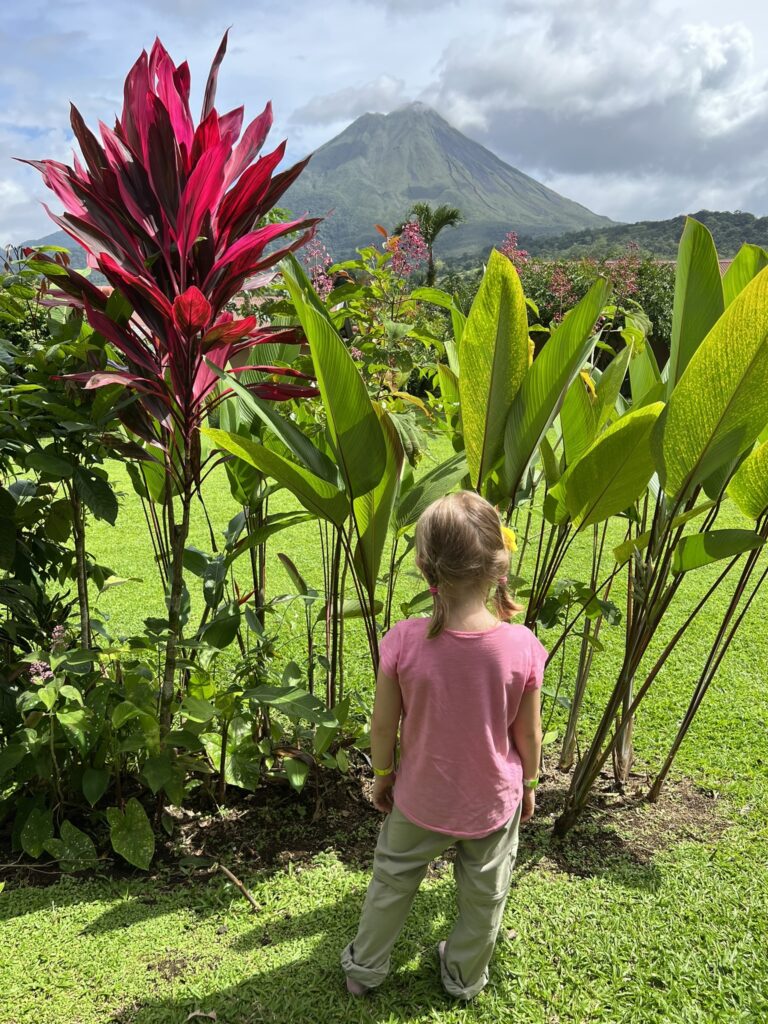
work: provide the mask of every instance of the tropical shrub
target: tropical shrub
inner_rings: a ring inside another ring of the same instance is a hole
[[[226,33],[208,75],[199,125],[195,125],[189,106],[190,76],[186,62],[176,67],[158,39],[149,55],[144,51],[126,77],[124,109],[113,130],[101,124],[101,141],[90,131],[74,106],[70,122],[85,162],[72,168],[51,160],[31,161],[67,211],[54,221],[87,249],[91,261],[115,290],[109,299],[85,277],[42,256],[34,267],[49,276],[59,297],[77,305],[107,344],[101,367],[76,376],[89,389],[120,385],[135,399],[119,412],[128,432],[144,444],[140,468],[158,467],[162,474],[162,521],[152,530],[160,571],[167,590],[168,611],[161,705],[162,729],[169,732],[182,624],[184,560],[192,500],[199,487],[205,463],[198,431],[212,404],[219,381],[213,368],[226,366],[241,353],[270,341],[298,341],[295,332],[260,328],[252,316],[237,320],[225,307],[250,277],[278,263],[285,253],[309,240],[315,221],[306,219],[256,226],[300,172],[306,161],[273,176],[286,144],[254,163],[273,121],[270,105],[242,132],[243,108],[219,115],[214,106],[219,68],[226,51]],[[250,386],[263,397],[276,400],[315,393],[297,370],[257,365],[273,378]],[[290,235],[295,237],[281,248],[268,247]]]

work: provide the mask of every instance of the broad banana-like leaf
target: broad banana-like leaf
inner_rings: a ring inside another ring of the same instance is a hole
[[[457,304],[455,298],[446,292],[433,287],[425,287],[414,290],[411,294],[411,298],[422,301],[430,302],[447,310],[451,315],[454,338],[445,340],[446,355],[450,369],[457,378],[459,374],[459,366],[458,353],[467,319]]]
[[[233,562],[245,552],[264,543],[272,536],[290,527],[312,520],[315,515],[297,511],[287,513],[278,513],[268,516],[265,525],[255,528],[246,535],[225,558],[225,563],[228,568]]]
[[[753,450],[738,469],[727,487],[728,494],[743,514],[757,521],[768,509],[768,440]]]
[[[562,473],[562,469],[560,461],[546,435],[541,439],[540,446],[540,454],[546,482],[549,488],[554,487],[560,480]]]
[[[591,448],[565,475],[555,491],[562,487],[566,505],[576,527],[581,529],[604,520],[627,509],[645,490],[653,473],[654,467],[650,443],[651,433],[663,408],[663,403],[657,403],[626,414],[599,436]]]
[[[660,480],[668,495],[682,499],[720,466],[737,457],[753,443],[768,420],[768,271],[767,267],[744,288],[729,306],[699,347],[673,392],[667,406],[654,431],[653,447]]]
[[[297,425],[277,411],[275,404],[266,402],[249,392],[237,378],[208,362],[209,367],[235,394],[239,401],[239,408],[260,421],[282,442],[295,458],[301,462],[316,475],[340,488],[341,484],[338,468],[328,456],[314,445],[310,438],[305,435]],[[223,420],[221,424],[224,429],[232,431],[232,427],[227,425]],[[238,428],[236,432],[242,434],[242,430]]]
[[[503,480],[508,494],[514,497],[540,443],[560,410],[565,394],[587,358],[595,343],[594,326],[610,295],[610,285],[605,279],[598,279],[585,296],[554,331],[530,367],[512,404],[505,428]]]
[[[394,527],[400,535],[415,524],[425,509],[434,501],[451,492],[468,473],[466,460],[463,454],[456,454],[440,464],[422,477],[400,496],[396,505],[394,515]]]
[[[584,378],[584,373],[579,373],[567,391],[562,407],[560,416],[566,465],[573,465],[589,448],[595,439],[598,428],[598,404],[596,392],[590,377],[589,384]]]
[[[768,252],[759,246],[745,243],[740,249],[730,266],[723,276],[722,282],[723,286],[725,305],[729,305],[753,278],[768,265]]]
[[[355,552],[355,569],[371,599],[375,591],[379,569],[398,488],[404,457],[404,450],[397,430],[386,412],[377,407],[377,413],[380,417],[387,455],[385,471],[376,487],[364,495],[355,499],[353,505],[353,514],[358,534],[358,542]]]
[[[625,346],[611,361],[602,374],[596,386],[597,402],[598,431],[602,429],[609,421],[617,415],[616,405],[624,382],[633,348],[631,344]]]
[[[505,423],[512,402],[519,389],[528,369],[528,324],[525,300],[518,275],[510,261],[493,249],[486,271],[464,328],[460,351],[459,389],[465,447],[472,483],[479,489],[485,477],[493,470],[503,452]]]
[[[667,382],[667,395],[669,396],[684,372],[693,355],[722,314],[725,307],[719,263],[713,239],[708,229],[689,216],[686,222],[679,246],[676,276],[669,364]]]
[[[702,487],[708,498],[716,500],[721,496],[731,478],[751,452],[751,445],[738,455],[717,467],[702,483]]]
[[[314,369],[339,467],[348,492],[353,498],[361,496],[376,487],[385,471],[387,453],[381,426],[364,381],[342,340],[313,291],[307,291],[292,264],[292,273],[283,274],[310,347]]]
[[[629,365],[629,371],[632,401],[634,408],[638,407],[645,401],[646,397],[652,394],[652,401],[662,400],[666,393],[666,387],[662,382],[662,378],[657,361],[649,343],[647,342],[632,353]]]
[[[753,531],[737,529],[724,529],[686,536],[681,539],[674,550],[672,564],[672,572],[678,574],[704,567],[714,562],[739,555],[747,551],[755,549],[765,544],[765,540]]]
[[[212,428],[205,428],[201,431],[217,447],[245,461],[290,490],[301,504],[309,511],[340,526],[344,523],[350,512],[349,502],[345,492],[304,467],[261,445],[235,434]]]

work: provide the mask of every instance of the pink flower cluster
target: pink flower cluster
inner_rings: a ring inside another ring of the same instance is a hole
[[[502,254],[508,257],[517,271],[519,272],[524,264],[528,261],[529,257],[528,251],[518,248],[518,234],[513,231],[509,231],[505,237],[499,250]]]
[[[313,286],[320,297],[324,299],[329,295],[333,288],[333,282],[327,271],[333,264],[333,260],[325,246],[319,238],[315,237],[305,246],[302,257]]]
[[[43,685],[54,678],[53,673],[47,663],[40,661],[29,663],[28,672],[32,682],[38,685]]]
[[[408,221],[400,234],[390,237],[385,244],[385,248],[392,252],[391,267],[395,274],[403,278],[409,277],[427,262],[429,257],[429,251],[420,230],[418,222],[414,221]]]
[[[640,249],[636,242],[630,242],[622,256],[607,262],[607,269],[614,288],[617,303],[621,305],[621,301],[636,293],[638,289],[638,273],[641,262]]]

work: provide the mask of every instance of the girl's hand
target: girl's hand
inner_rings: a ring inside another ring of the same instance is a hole
[[[523,793],[521,819],[521,823],[526,822],[532,818],[535,812],[535,789],[524,788]]]
[[[374,779],[371,798],[374,806],[377,810],[385,814],[391,813],[393,806],[393,788],[395,780],[395,773],[393,772],[386,776],[376,776]]]

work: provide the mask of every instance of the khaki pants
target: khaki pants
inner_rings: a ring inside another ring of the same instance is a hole
[[[454,873],[457,889],[458,918],[447,940],[441,971],[443,985],[451,995],[470,1000],[488,983],[488,968],[501,922],[517,851],[521,804],[505,827],[486,837],[474,839],[459,839],[414,825],[395,808],[384,821],[375,853],[372,879],[368,889],[356,937],[342,953],[342,966],[348,977],[370,988],[380,985],[389,971],[391,950],[402,928],[429,863],[452,845],[457,846]]]

